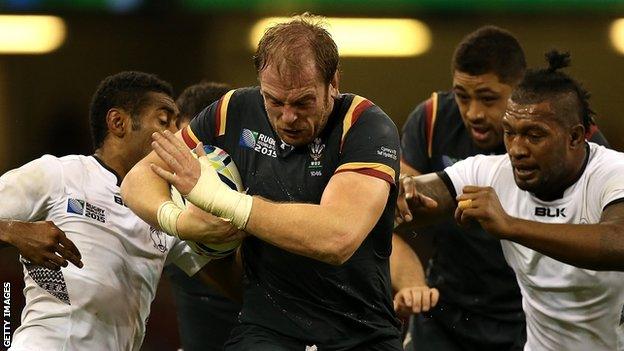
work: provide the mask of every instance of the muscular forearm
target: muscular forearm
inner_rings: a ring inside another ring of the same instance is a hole
[[[152,226],[159,227],[157,216],[158,207],[164,202],[170,200],[169,184],[158,176],[150,169],[148,160],[144,159],[134,166],[129,173],[125,176],[121,186],[121,193],[125,203],[129,207],[141,218]]]
[[[624,231],[624,226],[620,224],[606,223],[582,225],[572,224],[553,224],[541,223],[519,219],[514,219],[507,232],[501,234],[501,238],[513,241],[535,250],[560,261],[583,268],[594,270],[613,270],[624,271],[624,245],[622,238]]]
[[[433,224],[450,217],[455,207],[455,201],[451,196],[446,186],[440,177],[434,173],[424,175],[403,177],[400,182],[400,186],[402,191],[397,202],[397,206],[401,215],[401,225],[394,229],[398,232],[402,233]],[[411,219],[405,217],[407,213]]]
[[[261,198],[255,197],[246,231],[267,242],[291,252],[332,264],[342,264],[354,253],[366,236],[372,229],[371,224],[351,220],[358,214],[350,212],[348,208],[329,205],[325,206],[309,204],[273,203]]]
[[[10,230],[8,229],[11,221],[7,220],[0,220],[0,248],[11,246],[10,239]]]
[[[420,286],[426,286],[424,271],[420,260],[414,252],[404,240],[397,234],[393,234],[392,247],[392,253],[390,257],[390,267],[391,279],[393,290],[398,291],[404,288]]]

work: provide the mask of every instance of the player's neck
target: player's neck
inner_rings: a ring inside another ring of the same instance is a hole
[[[119,149],[104,144],[99,148],[95,150],[94,155],[103,163],[109,168],[116,173],[117,176],[121,181],[129,171],[131,167],[128,167],[127,157],[124,153],[119,151]]]
[[[579,180],[584,172],[588,162],[590,151],[589,144],[585,143],[583,148],[579,149],[577,154],[571,157],[570,165],[567,172],[563,173],[570,175],[567,177],[557,182],[558,186],[549,187],[550,191],[541,194],[537,193],[535,195],[540,199],[544,201],[553,201],[563,197],[565,191]]]

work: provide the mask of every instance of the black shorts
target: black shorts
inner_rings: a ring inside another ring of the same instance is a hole
[[[171,286],[176,306],[181,345],[184,351],[221,351],[225,342],[229,337],[231,329],[238,324],[237,317],[241,306],[224,297],[213,288],[197,281],[193,277],[189,277],[177,267],[171,265],[166,267],[166,272],[171,282]]]
[[[512,322],[496,320],[483,315],[474,314],[448,305],[439,304],[429,313],[417,315],[411,318],[403,349],[407,351],[434,350],[439,351],[489,350],[496,351],[522,351],[526,342],[526,324],[522,322]]]
[[[295,350],[306,351],[336,351],[340,350],[369,351],[398,351],[402,350],[401,344],[399,339],[395,338],[384,340],[368,345],[358,345],[352,348],[327,347],[303,342],[277,333],[262,327],[254,325],[239,325],[232,330],[231,337],[225,346],[225,351],[291,351]]]

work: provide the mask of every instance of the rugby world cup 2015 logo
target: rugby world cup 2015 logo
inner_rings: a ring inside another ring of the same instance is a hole
[[[67,212],[81,215],[85,215],[84,214],[85,201],[77,199],[71,198],[68,201]]]
[[[245,147],[250,148],[254,148],[257,142],[259,133],[248,129],[243,129],[240,136],[239,145]]]
[[[245,128],[242,130],[239,141],[239,145],[243,147],[251,149],[254,151],[263,155],[275,158],[277,157],[275,146],[275,139],[267,135],[254,131]]]
[[[67,203],[67,213],[75,214],[85,216],[103,223],[106,223],[106,213],[105,209],[93,204],[80,199],[68,198]]]

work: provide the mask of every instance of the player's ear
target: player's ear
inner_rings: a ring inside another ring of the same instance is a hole
[[[115,108],[111,108],[108,112],[106,116],[106,120],[108,132],[120,138],[124,136],[127,131],[131,126],[131,120],[129,115],[125,111]]]
[[[570,128],[570,147],[575,148],[580,147],[584,147],[585,139],[585,129],[583,125],[581,124],[577,124]]]
[[[339,73],[337,69],[332,78],[330,82],[329,91],[329,95],[334,98],[338,97],[339,93]]]

